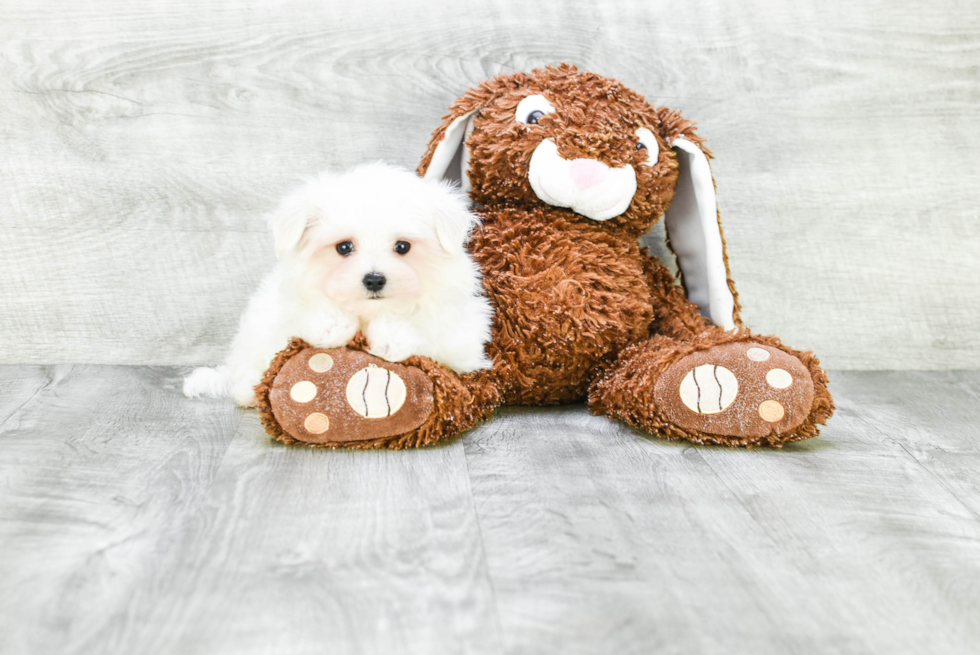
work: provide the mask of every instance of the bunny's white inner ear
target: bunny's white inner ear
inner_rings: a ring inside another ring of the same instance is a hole
[[[683,282],[689,299],[699,306],[701,314],[711,319],[714,324],[728,330],[734,329],[734,298],[728,286],[728,278],[718,217],[714,186],[707,158],[697,145],[683,138],[677,138],[670,144],[676,151],[680,172],[673,200],[665,215],[666,231],[683,277]]]
[[[424,175],[424,179],[446,180],[458,183],[464,192],[468,193],[471,187],[467,172],[469,160],[469,153],[465,145],[465,141],[472,131],[474,110],[458,117],[450,124],[443,137],[433,153],[430,163]]]

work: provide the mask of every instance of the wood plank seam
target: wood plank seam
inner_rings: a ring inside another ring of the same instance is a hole
[[[31,396],[16,408],[9,413],[0,423],[0,435],[4,434],[4,429],[7,424],[14,419],[15,416],[19,417],[24,410],[29,405],[42,394],[51,388],[55,382],[50,374],[48,374],[48,382],[44,385],[36,390]],[[45,367],[46,371],[48,367]]]

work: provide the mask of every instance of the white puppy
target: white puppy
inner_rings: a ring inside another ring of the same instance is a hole
[[[461,373],[491,366],[483,347],[490,337],[491,307],[481,288],[479,270],[463,247],[478,219],[468,211],[465,195],[443,183],[423,180],[412,172],[378,162],[360,166],[344,174],[322,174],[287,197],[269,219],[279,262],[250,300],[224,366],[197,369],[184,380],[184,395],[231,395],[241,406],[255,405],[254,388],[276,355],[294,335],[322,348],[343,347],[359,329],[364,331],[372,354],[389,361],[401,361],[413,354],[427,356]]]

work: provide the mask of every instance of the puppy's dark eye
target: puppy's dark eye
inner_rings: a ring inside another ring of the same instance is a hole
[[[339,243],[336,245],[336,249],[337,253],[344,257],[348,256],[353,252],[354,248],[353,243],[348,240]]]
[[[636,147],[637,150],[646,150],[647,148],[647,146],[646,145],[642,143],[638,143]]]
[[[411,247],[410,243],[406,241],[397,241],[394,247],[395,252],[400,255],[404,255],[408,253]]]
[[[544,116],[544,112],[539,110],[534,110],[527,115],[526,122],[528,124],[538,124],[540,117]]]

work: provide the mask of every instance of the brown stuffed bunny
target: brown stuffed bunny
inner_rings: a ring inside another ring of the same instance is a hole
[[[468,191],[483,221],[469,244],[484,273],[484,286],[496,310],[490,353],[494,368],[461,377],[420,356],[394,365],[364,353],[363,340],[325,352],[296,340],[278,356],[256,391],[266,428],[278,439],[333,446],[397,448],[430,444],[463,431],[489,416],[499,404],[540,405],[587,402],[594,413],[617,418],[662,437],[702,443],[775,446],[815,436],[834,410],[825,374],[812,354],[791,350],[774,337],[753,335],[741,325],[736,291],[730,277],[706,149],[691,123],[672,110],[654,107],[618,81],[565,65],[501,76],[473,88],[451,106],[449,115],[435,132],[418,170],[423,177],[455,179]],[[664,215],[669,243],[677,258],[683,286],[678,285],[669,269],[638,246],[638,240]],[[302,403],[289,392],[303,382]],[[316,397],[309,401],[310,381],[317,387]]]

